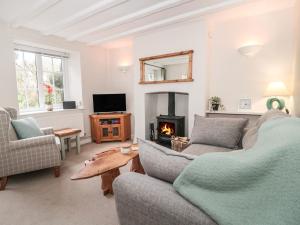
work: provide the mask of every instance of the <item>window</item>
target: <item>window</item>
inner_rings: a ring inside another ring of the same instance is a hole
[[[54,105],[61,105],[64,99],[64,88],[63,90],[64,85],[63,66],[63,61],[61,58],[57,58],[48,56],[42,56],[42,61],[43,79],[43,83],[50,84],[53,88],[53,96],[54,94],[53,101]],[[44,95],[46,94],[46,90],[44,90]]]
[[[37,70],[36,63],[36,58],[34,53],[16,51],[16,73],[18,93],[18,101],[20,110],[40,108],[40,104],[38,86]]]
[[[64,79],[66,74],[65,70],[67,61],[67,58],[57,55],[44,54],[40,52],[29,51],[17,49],[15,51],[16,77],[17,79],[18,96],[18,100],[19,108],[22,111],[34,111],[43,110],[45,107],[45,98],[47,94],[47,90],[44,85],[46,84],[51,86],[53,90],[52,101],[54,108],[61,108],[64,97]]]

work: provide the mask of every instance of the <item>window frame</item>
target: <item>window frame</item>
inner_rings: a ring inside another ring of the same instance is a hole
[[[67,88],[66,90],[67,84],[66,85],[68,73],[67,67],[68,63],[68,57],[64,56],[63,54],[67,55],[65,54],[67,53],[55,54],[49,54],[48,52],[52,50],[47,50],[43,54],[43,49],[38,49],[38,51],[33,51],[25,49],[27,48],[23,49],[18,47],[14,49],[14,54],[18,51],[23,52],[23,57],[22,59],[24,64],[24,53],[28,52],[29,53],[33,53],[35,56],[36,73],[37,83],[37,87],[38,101],[39,107],[35,108],[31,108],[21,109],[20,106],[19,99],[17,99],[20,112],[25,113],[35,112],[42,111],[46,111],[45,99],[44,90],[44,85],[43,87],[44,82],[43,73],[44,73],[42,59],[43,56],[48,57],[50,57],[52,62],[52,74],[53,72],[53,58],[56,58],[61,59],[61,67],[62,71],[61,71],[63,79],[63,88],[61,89],[63,92],[63,100],[62,98],[63,102],[67,94]],[[56,109],[62,109],[63,104],[59,104],[53,104],[53,108]],[[19,91],[18,82],[17,84],[17,91],[19,95]],[[15,59],[15,68],[16,66],[16,57]],[[16,74],[16,79],[17,77],[17,72]],[[28,102],[26,104],[28,107]],[[54,90],[55,92],[55,88],[54,86]]]

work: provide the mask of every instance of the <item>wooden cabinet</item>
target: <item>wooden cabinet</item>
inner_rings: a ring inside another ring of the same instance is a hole
[[[131,114],[129,113],[126,113],[122,114],[110,114],[90,115],[91,128],[92,140],[97,143],[100,143],[106,141],[125,141],[129,139],[130,139],[131,135],[131,118],[130,120]]]

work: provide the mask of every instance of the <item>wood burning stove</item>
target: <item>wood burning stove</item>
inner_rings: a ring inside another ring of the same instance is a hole
[[[173,92],[169,92],[168,95],[169,95],[168,102],[168,115],[161,115],[157,117],[157,142],[163,145],[170,145],[171,143],[171,136],[185,136],[184,132],[185,130],[185,117],[183,116],[175,116],[175,93]]]

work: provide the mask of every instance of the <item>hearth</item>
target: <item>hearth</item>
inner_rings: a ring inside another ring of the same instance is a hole
[[[183,116],[176,116],[175,113],[175,93],[173,92],[169,92],[168,95],[169,95],[168,102],[168,115],[161,115],[157,117],[157,142],[163,145],[171,145],[171,138],[173,135],[176,136],[184,136],[185,126],[185,117]]]

